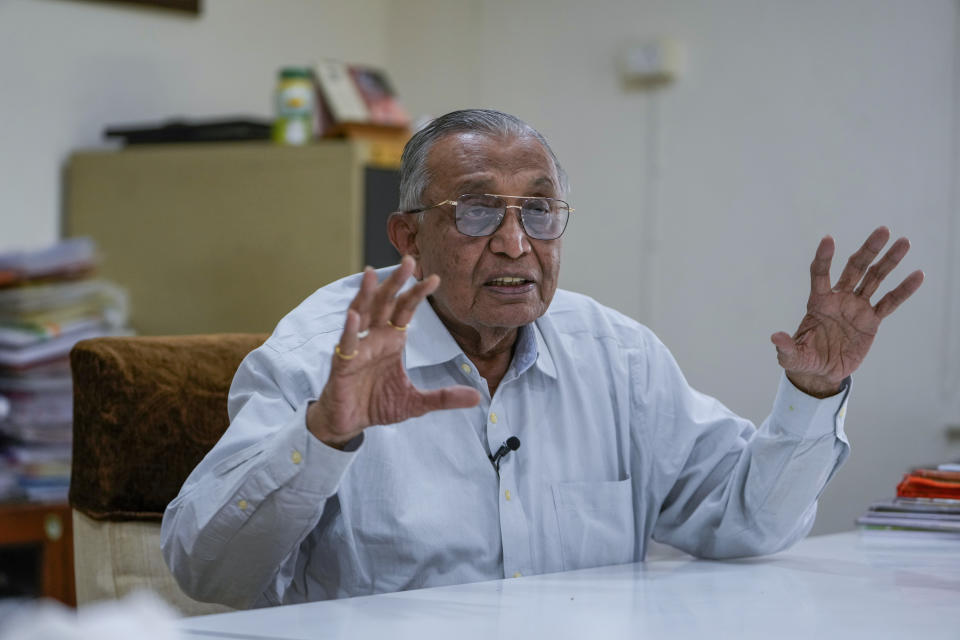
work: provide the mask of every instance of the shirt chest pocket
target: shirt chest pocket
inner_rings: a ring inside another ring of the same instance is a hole
[[[613,564],[634,562],[634,524],[631,479],[618,481],[561,483],[552,486],[553,497],[556,510],[564,571]]]

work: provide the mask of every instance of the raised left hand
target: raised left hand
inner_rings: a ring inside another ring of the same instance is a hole
[[[891,237],[887,227],[880,227],[872,232],[860,249],[850,257],[836,285],[831,288],[829,271],[835,248],[833,239],[829,236],[822,238],[810,268],[811,288],[806,313],[793,337],[783,331],[772,334],[771,340],[777,348],[779,364],[786,370],[787,376],[798,389],[813,396],[826,397],[838,392],[844,379],[857,369],[869,350],[882,320],[889,315],[919,288],[925,276],[921,270],[914,271],[872,306],[870,299],[885,278],[908,252],[911,243],[905,238],[898,239],[880,260],[870,266]]]

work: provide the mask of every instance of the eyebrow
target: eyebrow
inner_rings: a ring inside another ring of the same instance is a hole
[[[457,184],[457,191],[459,194],[474,193],[484,193],[489,191],[492,180],[486,179],[471,179]]]
[[[536,179],[530,183],[530,188],[541,188],[548,187],[553,190],[556,190],[556,186],[551,178],[545,176],[541,176]]]
[[[476,179],[470,179],[457,184],[457,190],[458,194],[475,193],[487,193],[491,192],[492,179],[487,179],[480,178]],[[526,190],[529,191],[546,188],[555,191],[556,186],[553,180],[547,176],[540,176],[528,183]]]

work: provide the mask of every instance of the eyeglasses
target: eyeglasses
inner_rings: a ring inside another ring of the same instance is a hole
[[[456,200],[446,200],[430,206],[401,212],[402,213],[418,213],[446,205],[455,205],[455,221],[457,230],[467,236],[480,237],[492,235],[500,226],[506,214],[507,209],[519,209],[521,226],[526,234],[532,238],[542,240],[551,240],[559,238],[565,230],[571,210],[567,202],[555,198],[510,196],[493,194],[467,194],[459,196]],[[505,198],[521,200],[521,205],[507,205]]]

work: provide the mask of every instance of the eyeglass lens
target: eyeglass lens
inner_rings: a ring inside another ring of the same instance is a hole
[[[476,237],[490,235],[494,233],[501,223],[506,212],[506,202],[498,196],[468,194],[458,198],[455,211],[457,229],[463,234]],[[521,222],[524,230],[531,238],[546,240],[556,239],[563,233],[569,216],[569,207],[562,201],[551,198],[527,198],[522,201]]]

